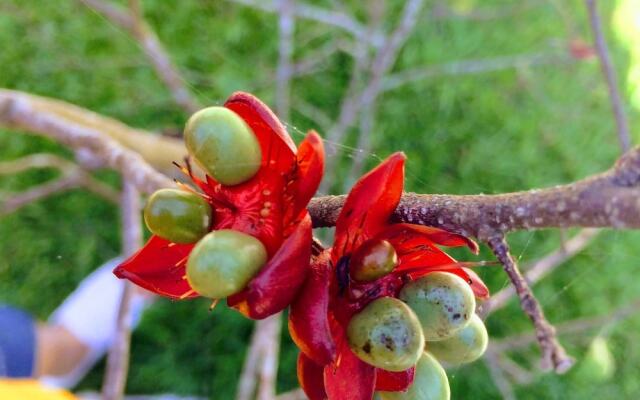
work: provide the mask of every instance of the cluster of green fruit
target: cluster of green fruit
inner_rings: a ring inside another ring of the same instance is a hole
[[[455,366],[475,361],[485,352],[488,342],[488,335],[484,323],[475,312],[476,300],[470,287],[462,278],[447,272],[433,272],[405,284],[397,297],[381,297],[371,302],[351,319],[347,328],[347,337],[351,349],[361,360],[378,368],[398,372],[416,366],[413,385],[405,392],[378,392],[382,400],[402,399],[423,399],[438,400],[450,398],[449,382],[440,361],[449,366]],[[366,270],[371,271],[376,263],[371,263],[364,269],[358,258],[353,266],[356,271]],[[393,265],[394,253],[391,258],[380,264]]]
[[[203,195],[185,190],[173,189],[160,189],[150,197],[144,211],[144,220],[152,233],[173,243],[187,244],[197,243],[190,254],[186,269],[186,278],[193,289],[200,295],[216,299],[224,298],[241,291],[267,261],[267,252],[262,242],[255,237],[239,231],[228,229],[211,231],[214,222],[212,206]],[[210,107],[195,113],[187,123],[184,134],[187,149],[198,165],[210,176],[220,183],[228,186],[240,184],[252,178],[260,169],[262,156],[259,143],[253,131],[239,115],[226,107]]]

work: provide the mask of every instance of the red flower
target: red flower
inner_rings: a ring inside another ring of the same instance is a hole
[[[376,168],[361,178],[352,189],[337,220],[333,247],[313,259],[310,273],[300,294],[290,308],[289,329],[294,341],[301,350],[298,365],[298,376],[301,385],[311,400],[327,398],[331,399],[370,400],[375,390],[396,391],[406,390],[413,380],[414,368],[396,373],[374,367],[360,360],[348,346],[345,330],[352,316],[376,298],[387,296],[397,297],[399,291],[406,282],[434,271],[445,270],[460,276],[468,282],[477,297],[488,298],[488,289],[474,273],[467,269],[456,267],[454,260],[436,246],[467,246],[477,254],[477,245],[466,237],[435,228],[403,223],[391,223],[390,218],[399,203],[403,188],[405,155],[396,152]],[[355,282],[345,273],[349,258],[363,243],[371,239],[384,239],[391,243],[398,256],[399,264],[391,273],[371,282]]]
[[[268,254],[268,261],[242,291],[228,298],[228,304],[252,319],[264,318],[281,310],[291,303],[304,281],[309,265],[312,235],[311,221],[306,208],[308,202],[316,191],[322,177],[324,162],[324,153],[321,138],[312,130],[297,149],[284,127],[268,107],[252,95],[239,92],[232,95],[223,106],[239,115],[251,128],[259,141],[262,157],[260,169],[251,179],[238,185],[224,186],[207,175],[205,182],[192,175],[189,170],[184,169],[212,207],[214,215],[211,230],[232,229],[254,236],[264,244]],[[127,279],[157,294],[176,299],[198,296],[184,279],[186,262],[194,244],[175,244],[157,236],[153,236],[143,248],[116,268],[114,272],[118,277]]]

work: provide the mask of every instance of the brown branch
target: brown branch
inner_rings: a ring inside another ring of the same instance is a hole
[[[290,79],[293,69],[291,61],[293,50],[293,35],[295,27],[294,11],[296,3],[292,0],[279,0],[278,8],[279,16],[278,22],[279,32],[279,56],[276,77],[276,111],[280,118],[286,121],[290,121]]]
[[[132,325],[131,302],[134,291],[133,285],[129,282],[124,282],[116,324],[116,334],[108,354],[105,378],[103,382],[102,395],[103,400],[117,400],[122,399],[126,384],[129,363],[130,343]],[[122,244],[124,256],[129,256],[139,249],[142,243],[142,231],[140,213],[140,203],[139,194],[135,184],[125,177],[123,182],[122,199]]]
[[[503,265],[505,271],[513,284],[520,299],[521,307],[534,324],[537,339],[542,351],[542,368],[545,369],[553,368],[557,373],[564,373],[572,366],[573,361],[567,354],[556,338],[555,329],[546,319],[543,311],[541,307],[518,268],[517,264],[510,253],[508,245],[503,236],[497,236],[488,240],[487,243],[494,253],[496,257]]]
[[[597,4],[596,0],[585,0],[586,5],[589,13],[590,24],[594,39],[594,43],[604,77],[607,85],[612,111],[614,113],[618,136],[619,141],[622,151],[626,151],[630,149],[631,145],[631,141],[628,122],[623,103],[619,90],[616,72],[610,57],[603,31],[600,17],[597,10]]]
[[[512,231],[548,228],[587,227],[640,228],[640,146],[624,154],[609,171],[569,184],[545,189],[494,195],[438,195],[405,193],[393,216],[395,220],[437,227],[485,241]],[[333,226],[345,199],[345,195],[314,198],[308,206],[315,227]]]
[[[536,283],[566,261],[578,254],[588,246],[596,238],[600,231],[596,229],[585,229],[569,240],[562,244],[560,248],[537,260],[528,267],[524,275],[525,280],[531,285]],[[479,307],[478,313],[484,317],[504,307],[515,293],[513,286],[508,286],[493,295]]]
[[[126,31],[138,42],[159,77],[169,90],[175,102],[190,115],[202,108],[198,101],[192,96],[184,80],[171,60],[168,53],[151,27],[144,21],[140,4],[136,1],[130,1],[130,13],[104,0],[80,0],[91,9],[95,10]]]

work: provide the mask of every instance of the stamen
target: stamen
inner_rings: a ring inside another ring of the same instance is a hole
[[[180,296],[180,300],[182,300],[190,296],[195,293],[197,293],[193,289],[186,292],[182,295]]]

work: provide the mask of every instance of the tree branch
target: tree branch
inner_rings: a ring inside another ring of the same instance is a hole
[[[295,17],[316,21],[331,26],[340,28],[350,33],[360,41],[367,43],[375,47],[381,46],[383,41],[383,36],[379,31],[372,34],[361,24],[353,18],[345,13],[306,4],[296,4],[294,10]],[[229,0],[232,2],[259,9],[268,12],[278,12],[278,6],[277,1],[251,0]]]
[[[134,0],[130,2],[130,13],[104,0],[80,0],[91,9],[95,10],[126,31],[136,39],[159,77],[169,90],[174,100],[182,109],[191,114],[202,108],[198,101],[192,96],[177,68],[173,63],[164,47],[154,31],[144,20],[139,2]]]
[[[545,189],[494,195],[438,195],[405,193],[393,216],[395,220],[437,227],[484,241],[514,231],[550,228],[587,227],[640,228],[640,147],[636,147],[623,155],[609,171],[569,184]],[[308,207],[315,227],[334,226],[346,196],[322,196],[312,200]]]
[[[129,364],[130,343],[132,326],[131,302],[134,291],[132,282],[124,281],[116,325],[116,334],[108,354],[102,394],[103,400],[117,400],[122,399],[125,389]],[[140,213],[140,204],[139,193],[134,184],[125,177],[123,185],[121,210],[122,214],[122,239],[123,255],[127,257],[135,253],[142,244],[142,231]]]
[[[557,267],[583,250],[596,238],[600,231],[596,229],[585,229],[565,243],[563,243],[559,249],[541,258],[526,268],[525,279],[529,284],[533,284],[539,281]],[[478,313],[484,317],[504,307],[515,293],[514,286],[509,286],[492,295],[489,299],[480,306]]]
[[[520,299],[521,306],[523,310],[529,317],[534,325],[537,339],[542,351],[542,368],[545,369],[553,368],[557,373],[564,373],[572,366],[573,361],[566,353],[564,349],[558,341],[555,332],[555,328],[546,320],[543,310],[519,270],[517,264],[510,253],[509,247],[503,236],[497,236],[488,240],[487,243],[503,266],[505,271],[513,284]]]
[[[160,188],[173,186],[172,180],[153,169],[139,154],[124,147],[110,136],[116,137],[131,146],[144,146],[139,149],[148,154],[149,158],[159,163],[169,155],[185,154],[184,147],[180,150],[173,140],[161,140],[132,129],[118,122],[64,103],[10,90],[0,90],[0,126],[15,128],[43,135],[59,142],[74,150],[89,150],[92,155],[101,160],[103,165],[116,170],[143,192],[150,193]],[[139,140],[138,145],[131,144],[132,140]],[[153,154],[160,151],[166,151],[163,155]],[[182,155],[173,159],[181,160]],[[150,147],[144,149],[145,144]]]
[[[602,28],[601,20],[598,14],[596,0],[585,0],[586,5],[589,13],[590,23],[594,39],[595,48],[599,58],[601,67],[607,86],[612,110],[614,114],[617,128],[618,137],[622,151],[630,150],[631,142],[628,123],[622,99],[619,91],[616,73],[611,60]]]

